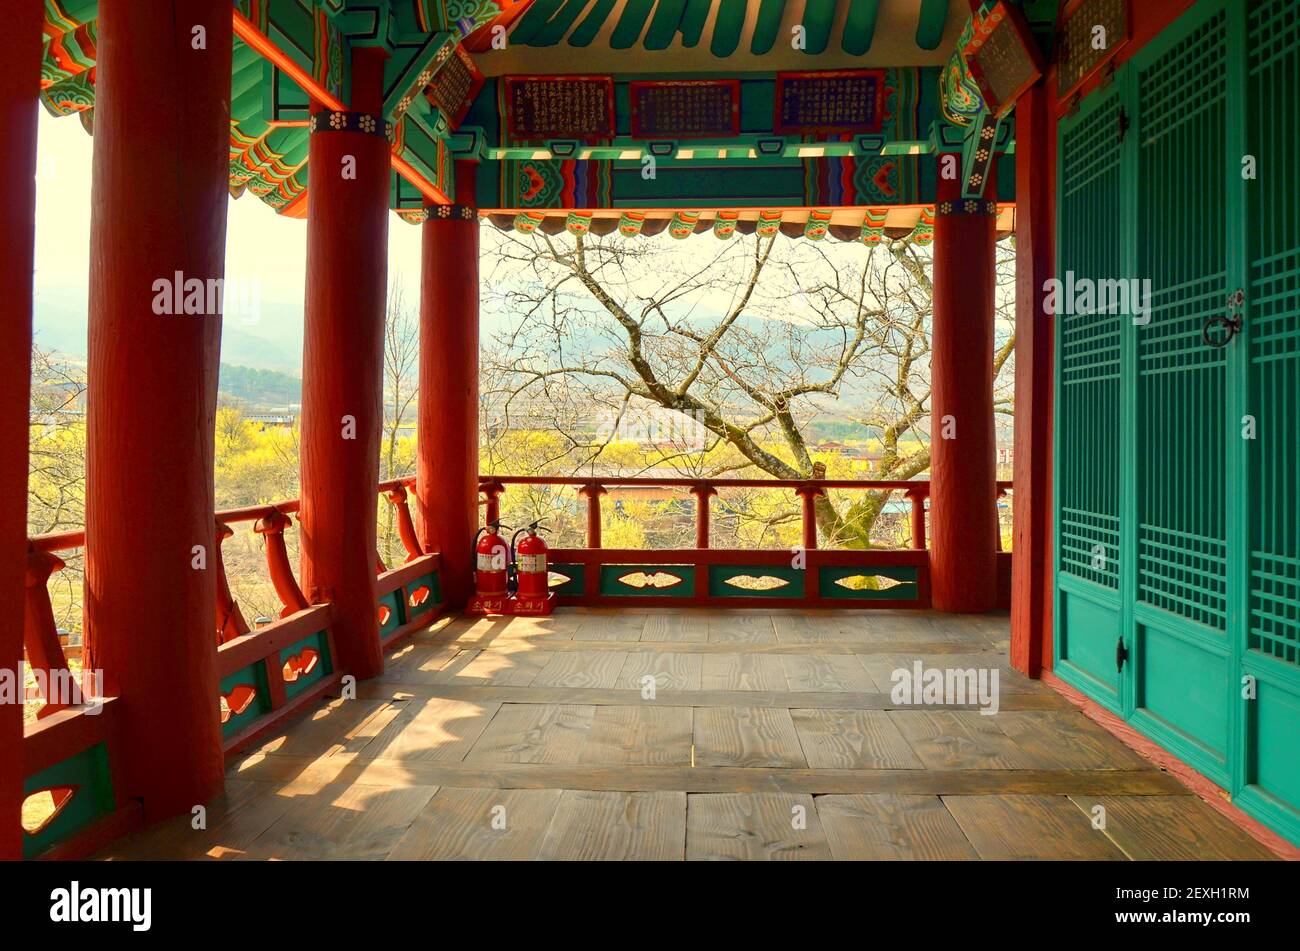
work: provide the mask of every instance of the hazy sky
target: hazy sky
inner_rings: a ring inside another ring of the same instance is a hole
[[[39,121],[35,271],[35,332],[38,345],[54,347],[76,356],[84,355],[88,285],[92,140],[75,117],[53,118],[41,108]],[[226,320],[223,337],[223,360],[246,364],[248,353],[264,341],[293,364],[300,360],[306,237],[306,220],[281,217],[254,195],[229,200],[226,270],[227,281],[254,282],[260,293],[260,317],[255,324],[241,315]],[[409,301],[418,299],[421,229],[392,216],[389,222],[389,281],[402,280]]]

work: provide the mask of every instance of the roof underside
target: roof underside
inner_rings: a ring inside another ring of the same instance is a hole
[[[690,235],[710,232],[723,241],[739,234],[782,235],[820,240],[828,236],[839,240],[872,244],[891,239],[909,238],[922,245],[932,242],[936,209],[932,207],[902,207],[712,211],[670,211],[622,212],[611,209],[577,212],[561,210],[488,214],[489,221],[501,231],[585,234],[606,235],[617,231],[625,237],[658,235],[665,232],[679,240]],[[999,241],[1014,232],[1015,207],[1007,203],[998,207],[994,224]]]
[[[351,48],[380,46],[386,53],[384,113],[393,153],[392,207],[410,222],[426,218],[425,206],[449,202],[455,193],[454,160],[480,162],[474,205],[556,228],[555,211],[595,210],[593,227],[649,234],[666,227],[675,236],[711,227],[720,237],[747,230],[751,221],[814,237],[924,230],[925,210],[935,199],[932,152],[961,145],[983,106],[955,51],[970,28],[970,0],[232,0],[236,31],[231,78],[230,188],[232,195],[254,194],[281,214],[304,217],[308,206],[308,110],[313,100],[331,109],[347,108]],[[508,126],[503,76],[570,76],[609,77],[612,135],[517,136]],[[76,115],[93,132],[99,0],[47,0],[41,101],[54,115]],[[736,129],[708,138],[674,138],[671,131],[640,135],[629,125],[631,84],[704,76],[737,80]],[[837,69],[873,71],[881,98],[871,135],[831,128],[816,132],[782,129],[774,120],[781,76]],[[1004,122],[996,138],[994,162],[1001,167],[995,199],[1005,203],[1011,191],[1013,130]],[[1016,0],[1031,14],[1050,0]],[[644,175],[644,163],[654,155],[658,175]],[[639,211],[646,224],[630,226],[623,218]],[[892,221],[882,232],[879,218],[887,211]],[[562,227],[583,227],[559,215]]]

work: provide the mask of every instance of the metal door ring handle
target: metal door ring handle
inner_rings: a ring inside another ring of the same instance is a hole
[[[1240,317],[1230,317],[1222,315],[1215,315],[1207,319],[1202,329],[1202,336],[1206,345],[1218,349],[1225,348],[1241,328],[1242,322]],[[1217,324],[1222,324],[1227,330],[1226,336],[1217,341],[1212,337],[1210,331]]]

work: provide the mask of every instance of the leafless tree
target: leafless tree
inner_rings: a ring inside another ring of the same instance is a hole
[[[412,417],[418,394],[419,328],[416,312],[406,302],[403,285],[398,279],[390,287],[386,317],[384,345],[384,427],[382,439],[382,481],[408,474],[409,460],[403,459],[400,450],[401,433]],[[380,546],[384,558],[390,565],[394,563],[396,532],[393,508],[383,500]]]
[[[834,410],[843,417],[845,404],[862,408],[851,415],[882,448],[860,477],[875,480],[908,480],[929,470],[929,359],[933,299],[929,250],[906,239],[870,246],[744,236],[719,244],[702,235],[680,243],[659,239],[504,233],[486,241],[485,309],[510,318],[484,352],[484,395],[506,420],[510,407],[550,407],[553,424],[567,439],[565,463],[595,471],[609,442],[590,421],[595,409],[620,420],[655,410],[685,415],[702,425],[709,441],[667,461],[684,473],[705,476],[758,471],[783,480],[817,478],[824,472],[809,441],[808,424]],[[889,492],[862,492],[850,503],[833,497],[819,501],[818,525],[827,543],[866,547]],[[1012,412],[1010,381],[1001,379],[1011,360],[1014,337],[1011,291],[1013,251],[999,246],[998,350],[989,356],[1001,412]]]

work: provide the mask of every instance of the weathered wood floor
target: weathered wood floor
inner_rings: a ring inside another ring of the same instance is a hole
[[[375,859],[1162,859],[1270,858],[1268,851],[1041,684],[1021,677],[1006,666],[1008,619],[899,612],[562,610],[550,619],[454,619],[423,633],[391,655],[384,677],[360,685],[358,699],[331,701],[231,764],[226,794],[209,807],[205,831],[183,816],[115,844],[105,858]],[[890,702],[891,674],[920,660],[928,668],[998,668],[1000,712],[987,716],[970,706],[897,706]],[[1094,828],[1095,807],[1104,806],[1105,829]]]

